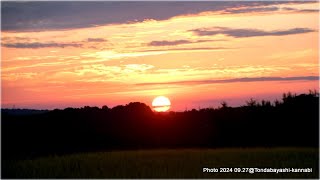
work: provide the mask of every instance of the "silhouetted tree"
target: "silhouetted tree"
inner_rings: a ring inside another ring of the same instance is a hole
[[[106,111],[110,110],[108,106],[104,105],[103,107],[102,105],[102,110]]]
[[[247,106],[252,107],[254,107],[258,105],[257,101],[252,98],[251,97],[249,101],[246,101]]]
[[[228,108],[228,103],[225,101],[223,101],[220,103],[222,107],[220,108]]]

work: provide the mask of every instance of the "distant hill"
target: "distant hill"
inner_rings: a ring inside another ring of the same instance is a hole
[[[1,114],[6,114],[16,116],[32,115],[47,113],[45,112],[49,112],[49,110],[43,110],[27,109],[1,109]]]

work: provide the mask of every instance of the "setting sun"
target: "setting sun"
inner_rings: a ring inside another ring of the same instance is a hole
[[[165,112],[169,110],[170,108],[171,103],[169,99],[167,97],[163,96],[159,96],[157,97],[153,100],[152,105],[153,109],[158,112]]]

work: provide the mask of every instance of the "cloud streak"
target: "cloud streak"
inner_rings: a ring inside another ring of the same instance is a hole
[[[246,7],[244,8],[239,8],[241,9],[237,8],[235,9],[232,8],[225,10],[225,13],[235,14],[242,13],[246,13],[261,12],[265,12],[276,11],[280,9],[277,7]]]
[[[236,29],[225,27],[214,27],[210,28],[205,28],[189,30],[199,36],[212,36],[220,34],[236,38],[256,37],[263,36],[282,36],[296,34],[300,34],[304,33],[315,32],[315,30],[307,28],[296,28],[285,30],[281,30],[267,31],[256,29]]]
[[[177,40],[175,41],[153,41],[149,43],[148,42],[148,46],[171,46],[184,44],[188,44],[193,43],[192,41],[184,40]]]
[[[146,45],[151,46],[172,46],[186,44],[199,43],[206,42],[210,42],[214,40],[201,40],[195,41],[183,40],[167,41],[163,40],[165,41],[152,41]]]
[[[167,52],[174,51],[206,51],[223,50],[231,50],[235,48],[216,47],[195,47],[193,48],[176,48],[160,49],[154,49],[144,50],[140,52],[165,52],[169,51]]]
[[[296,12],[309,13],[319,12],[319,9],[300,9],[287,7],[283,7],[285,8],[281,8],[284,10]]]
[[[52,42],[44,43],[34,42],[30,43],[24,42],[26,43],[3,43],[2,46],[9,48],[28,48],[32,49],[45,48],[60,48],[71,47],[75,47],[77,48],[82,47],[82,44],[74,43],[58,43]]]
[[[105,42],[108,41],[102,38],[88,38],[87,41],[90,42]]]
[[[209,80],[189,81],[180,81],[170,82],[150,83],[141,83],[135,84],[139,86],[158,85],[191,85],[210,84],[228,83],[247,82],[257,82],[276,81],[312,81],[319,80],[319,77],[317,76],[297,76],[295,77],[263,77],[243,78],[224,79],[214,80]]]

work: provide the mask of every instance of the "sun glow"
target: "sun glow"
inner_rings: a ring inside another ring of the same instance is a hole
[[[163,96],[159,96],[157,97],[153,100],[152,105],[153,109],[158,112],[165,112],[169,110],[171,105],[171,103],[169,99],[167,97]]]

